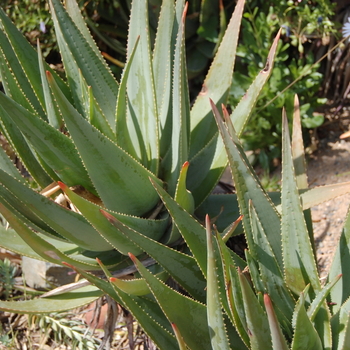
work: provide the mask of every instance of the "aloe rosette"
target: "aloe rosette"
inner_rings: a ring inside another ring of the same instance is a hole
[[[284,117],[284,171],[282,193],[265,193],[238,140],[263,86],[271,73],[279,36],[274,40],[265,66],[230,116],[224,107],[222,118],[216,106],[225,105],[231,83],[244,0],[238,2],[198,96],[191,106],[187,81],[184,31],[187,6],[184,1],[163,0],[155,39],[150,38],[146,0],[133,1],[129,25],[127,59],[119,83],[112,75],[93,40],[74,0],[67,0],[64,7],[59,0],[49,1],[65,71],[64,80],[43,61],[40,49],[34,50],[0,10],[0,72],[5,94],[0,93],[0,130],[31,176],[23,176],[0,148],[0,211],[9,226],[0,228],[0,245],[19,254],[73,267],[92,285],[61,290],[44,298],[17,302],[0,302],[0,309],[19,312],[40,313],[64,310],[88,303],[106,293],[132,312],[147,333],[161,349],[183,348],[198,349],[286,349],[304,349],[303,331],[312,332],[314,343],[331,349],[333,325],[346,324],[348,286],[344,284],[341,292],[338,287],[343,262],[332,266],[330,283],[324,288],[320,285],[307,223],[310,206],[349,191],[350,184],[342,184],[308,190],[304,175],[303,151],[300,145],[300,132],[293,136],[293,153],[289,145],[287,123]],[[211,195],[229,161],[237,193],[229,195]],[[249,250],[244,261],[224,245],[230,236],[242,232],[246,235]],[[341,349],[349,333],[344,326],[335,349]],[[336,305],[333,317],[325,301],[329,292]],[[138,271],[132,280],[122,278],[135,263]],[[182,294],[165,284],[169,276],[181,287]],[[340,259],[349,247],[342,245],[336,259]],[[103,270],[108,279],[99,278],[93,272]],[[215,221],[214,236],[209,216]]]

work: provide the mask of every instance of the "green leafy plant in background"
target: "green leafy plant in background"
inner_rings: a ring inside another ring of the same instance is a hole
[[[327,1],[314,3],[285,1],[268,3],[257,1],[249,1],[242,24],[242,38],[237,50],[238,60],[237,65],[239,69],[235,72],[230,95],[229,102],[235,105],[256,75],[257,71],[263,67],[269,44],[279,28],[283,28],[283,39],[278,47],[274,68],[270,79],[262,91],[257,104],[257,109],[243,135],[244,148],[256,151],[256,155],[261,165],[266,169],[271,168],[273,158],[279,158],[281,146],[281,122],[279,116],[279,112],[283,106],[287,111],[292,111],[294,94],[298,94],[301,99],[301,108],[302,124],[304,128],[314,128],[320,126],[325,118],[320,114],[316,113],[317,108],[325,104],[327,99],[319,97],[319,91],[323,77],[319,70],[319,65],[314,65],[315,42],[325,40],[331,35],[335,33],[335,24],[331,21],[334,5]],[[287,89],[290,84],[294,85]]]
[[[1,299],[8,300],[12,294],[15,287],[15,279],[17,272],[17,267],[11,264],[10,260],[6,258],[4,260],[0,260],[0,293]]]
[[[87,280],[54,291],[39,299],[0,302],[1,310],[32,314],[58,312],[87,304],[106,294],[129,310],[161,349],[194,349],[257,348],[270,342],[266,312],[274,320],[271,307],[262,305],[262,293],[267,293],[265,304],[271,299],[286,342],[304,345],[296,336],[300,334],[298,320],[306,321],[303,305],[317,303],[309,323],[322,321],[328,333],[327,307],[323,302],[327,289],[321,289],[302,211],[318,203],[349,191],[349,183],[308,190],[303,180],[299,180],[300,195],[293,179],[293,167],[288,151],[287,128],[284,120],[285,153],[284,173],[287,178],[282,185],[282,200],[279,192],[268,194],[263,190],[244,153],[239,140],[261,90],[271,73],[279,35],[275,39],[267,57],[267,62],[230,116],[223,106],[227,130],[215,106],[225,105],[230,87],[244,2],[239,0],[198,96],[191,107],[185,60],[185,22],[187,6],[183,1],[163,1],[154,38],[149,35],[148,1],[135,1],[132,6],[129,26],[127,59],[121,79],[117,82],[106,65],[89,33],[75,1],[68,0],[63,8],[59,0],[49,1],[66,75],[64,81],[43,61],[40,49],[36,52],[0,10],[1,29],[0,34],[1,52],[0,71],[5,93],[0,95],[0,128],[32,177],[24,178],[4,153],[0,150],[0,210],[10,228],[0,228],[0,244],[5,248],[27,256],[70,266]],[[229,160],[237,193],[228,195],[211,195]],[[232,236],[242,232],[246,235],[249,250],[244,261],[223,244]],[[302,158],[299,139],[295,160],[298,178],[306,174],[297,162]],[[254,290],[240,274],[248,266]],[[207,213],[215,222],[216,239],[211,236],[211,225]],[[176,291],[164,283],[170,278],[175,281]],[[95,273],[102,270],[108,279],[99,278]],[[129,273],[135,273],[135,279],[124,279]],[[264,330],[264,341],[260,343],[259,334]],[[271,326],[271,330],[278,333],[278,326]]]
[[[67,313],[54,313],[56,314],[44,315],[30,315],[28,319],[28,323],[33,332],[37,326],[42,334],[39,343],[44,343],[49,337],[57,344],[69,346],[73,349],[86,350],[94,350],[99,348],[99,341],[91,336],[86,328],[86,324],[81,320],[74,318],[75,315]]]

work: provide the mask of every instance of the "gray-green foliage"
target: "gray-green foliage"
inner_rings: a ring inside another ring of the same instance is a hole
[[[311,206],[350,190],[350,184],[335,185],[309,190],[305,181],[299,121],[290,147],[286,116],[283,117],[283,177],[281,193],[268,193],[264,191],[244,152],[239,140],[262,88],[271,73],[279,35],[273,41],[265,65],[230,116],[225,108],[232,77],[244,0],[239,1],[204,82],[202,91],[191,106],[187,81],[184,29],[187,5],[182,1],[164,0],[153,47],[148,32],[147,0],[133,2],[129,27],[127,61],[119,83],[114,79],[92,39],[74,0],[67,0],[65,9],[59,0],[49,0],[50,7],[66,74],[64,81],[44,63],[40,51],[35,52],[4,14],[0,11],[0,72],[6,94],[0,94],[0,128],[40,189],[35,191],[4,154],[0,158],[0,211],[10,225],[10,229],[0,228],[0,244],[5,248],[36,258],[72,267],[92,284],[69,291],[57,290],[42,299],[0,302],[0,309],[31,314],[57,312],[86,304],[106,294],[129,310],[161,349],[189,348],[194,349],[300,349],[309,348],[309,341],[322,348],[342,349],[347,333],[346,300],[349,292],[346,284],[331,296],[339,309],[330,310],[325,300],[346,264],[333,264],[331,281],[324,287],[320,285],[307,223]],[[228,162],[237,193],[228,195],[211,195]],[[230,236],[244,232],[249,247],[244,261],[225,245]],[[348,251],[347,245],[341,244],[339,261]],[[133,279],[125,279],[135,264],[137,268]],[[176,283],[177,291],[166,283],[169,277]],[[98,278],[94,272],[102,270],[107,278]],[[216,106],[222,106],[222,117]],[[338,323],[344,323],[344,327],[337,329]],[[209,218],[215,221],[214,229]]]
[[[15,284],[15,279],[17,271],[17,267],[13,265],[9,259],[5,258],[4,260],[0,260],[0,295],[2,299],[7,300],[9,299],[13,292]]]
[[[95,350],[99,348],[99,341],[91,336],[82,320],[77,320],[74,314],[66,313],[54,313],[56,314],[44,315],[29,315],[28,323],[32,329],[39,328],[42,338],[49,337],[52,331],[52,341],[56,342],[56,344],[69,345],[72,349],[87,350]]]

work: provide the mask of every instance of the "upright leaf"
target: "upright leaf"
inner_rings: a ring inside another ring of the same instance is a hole
[[[243,148],[235,134],[229,135],[228,131],[222,120],[220,115],[214,104],[212,103],[215,118],[222,138],[224,143],[230,164],[231,171],[236,189],[240,212],[243,217],[243,225],[246,232],[249,231],[246,235],[248,239],[252,236],[251,230],[252,230],[249,218],[249,207],[250,199],[254,204],[255,209],[265,231],[268,236],[267,238],[270,244],[279,266],[282,266],[281,238],[280,235],[280,218],[270,198],[262,187],[244,152]]]
[[[171,144],[164,160],[165,174],[165,180],[168,184],[168,192],[172,195],[175,193],[176,183],[180,173],[182,165],[188,160],[190,125],[189,95],[186,66],[185,51],[185,18],[187,10],[187,4],[183,11],[182,17],[180,22],[176,40],[173,68],[172,105],[172,123]]]
[[[315,292],[320,291],[320,283],[311,245],[303,213],[295,177],[292,156],[287,117],[284,110],[282,124],[283,124],[282,153],[282,181],[281,200],[282,204],[281,227],[285,277],[287,285],[292,291],[298,295],[303,291],[306,285],[310,283]]]
[[[206,220],[207,246],[208,246],[207,253],[208,258],[207,275],[207,314],[209,331],[213,350],[229,350],[230,348],[223,317],[220,299],[219,284],[218,286],[215,257],[213,248],[212,235],[210,221],[209,217],[207,215]]]
[[[210,106],[208,103],[209,98],[213,100],[215,104],[225,104],[231,84],[233,69],[235,61],[237,44],[239,35],[239,31],[244,5],[244,0],[239,0],[237,4],[219,48],[203,84],[202,91],[198,96],[191,110],[191,135],[190,158],[197,154],[212,138],[216,132],[215,124],[212,118]]]
[[[138,145],[134,145],[138,158],[142,164],[155,174],[158,174],[159,159],[158,128],[158,115],[152,69],[149,32],[148,15],[148,1],[144,0],[141,0],[132,2],[132,6],[129,27],[127,61],[131,54],[131,50],[135,45],[136,41],[139,40],[137,51],[130,69],[129,76],[127,83],[128,109],[128,124],[131,140],[138,140]]]
[[[60,0],[51,0],[49,2],[54,23],[56,35],[63,61],[70,88],[75,102],[79,111],[83,114],[83,103],[81,99],[82,95],[79,82],[79,71],[80,69],[87,83],[92,89],[98,105],[100,106],[113,130],[115,127],[115,113],[116,101],[118,90],[118,85],[102,57],[98,52],[86,28],[84,29],[81,24],[82,20],[77,19],[79,15],[77,11],[74,12],[74,21],[68,14],[64,8]],[[78,26],[74,23],[78,20]]]
[[[294,335],[292,345],[292,350],[306,350],[304,349],[313,350],[321,350],[323,349],[321,341],[312,323],[307,315],[304,304],[305,300],[303,292],[300,296],[295,309],[293,318],[294,320]]]

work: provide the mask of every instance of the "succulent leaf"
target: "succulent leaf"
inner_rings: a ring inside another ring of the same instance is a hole
[[[273,305],[270,298],[268,294],[264,294],[264,302],[267,315],[271,332],[271,336],[272,340],[273,350],[289,350],[289,348],[285,338],[284,337],[282,332],[274,310]]]
[[[100,54],[86,28],[81,31],[83,19],[76,19],[80,25],[78,27],[65,10],[60,0],[50,0],[49,2],[58,43],[62,57],[70,89],[79,112],[83,114],[83,103],[81,99],[82,95],[79,82],[79,71],[80,69],[88,85],[92,87],[97,103],[101,108],[113,130],[115,126],[115,114],[116,98],[118,91],[118,85]],[[81,17],[78,11],[74,11],[75,18]]]
[[[25,136],[26,138],[42,158],[52,169],[56,180],[60,179],[65,182],[70,186],[80,184],[91,190],[92,185],[78,155],[73,142],[65,135],[35,115],[34,115],[3,94],[0,94],[0,110],[2,115],[6,116],[6,110],[11,112],[8,115]]]
[[[133,61],[128,74],[127,87],[128,104],[127,117],[129,122],[128,126],[131,140],[138,140],[138,148],[134,145],[137,156],[141,163],[156,175],[158,175],[159,159],[159,144],[158,115],[153,77],[151,58],[148,17],[148,7],[147,0],[141,0],[132,2],[132,7],[129,26],[127,60],[130,56],[137,40],[139,41]]]
[[[38,298],[30,300],[18,301],[0,301],[0,308],[5,311],[14,313],[27,314],[44,314],[63,311],[70,309],[74,309],[90,303],[94,301],[103,295],[103,292],[98,288],[94,286],[87,286],[76,290],[55,296],[44,298]]]
[[[231,320],[232,324],[234,324],[237,331],[246,346],[249,346],[250,341],[247,333],[247,329],[244,306],[243,305],[243,298],[238,276],[238,272],[234,266],[236,265],[233,261],[230,250],[226,247],[223,241],[220,236],[216,233],[216,238],[218,242],[218,246],[222,265],[225,283],[226,298],[228,303],[229,308],[226,312]]]
[[[114,217],[107,213],[108,212],[101,211],[104,216],[108,219],[108,221],[139,247],[140,249],[145,251],[159,263],[172,277],[183,288],[197,299],[201,301],[205,301],[205,282],[202,274],[194,258],[186,254],[177,251],[146,237],[140,233],[124,225]]]
[[[348,350],[350,342],[350,330],[349,326],[350,322],[350,299],[348,299],[339,307],[337,312],[333,315],[331,319],[331,323],[332,333],[337,336],[333,337],[333,349],[340,350]]]
[[[323,349],[321,341],[319,336],[311,321],[308,316],[304,306],[305,300],[304,295],[305,294],[301,293],[294,312],[295,326],[294,336],[291,349],[294,350],[310,349],[311,350],[321,350]]]
[[[96,129],[78,113],[60,91],[52,79],[48,76],[50,85],[59,104],[67,126],[71,136],[74,140],[79,153],[99,195],[107,208],[121,213],[137,215],[143,215],[149,211],[156,205],[158,198],[157,194],[150,183],[148,178],[151,177],[160,184],[162,182],[139,163]],[[119,186],[112,186],[117,183]],[[113,158],[109,157],[113,154]]]
[[[169,322],[177,324],[179,329],[186,344],[191,348],[198,348],[211,350],[210,338],[207,321],[207,310],[206,306],[177,292],[166,285],[151,274],[136,258],[131,256],[131,257],[141,274],[146,280],[155,298],[161,307]],[[179,309],[187,311],[178,313]]]
[[[349,255],[350,247],[350,213],[348,212],[343,228],[339,241],[337,249],[335,253],[331,267],[329,272],[328,279],[330,281],[334,280],[339,274],[342,274],[342,278],[338,282],[331,290],[330,294],[332,305],[332,310],[335,314],[340,308],[347,300],[350,294],[350,272],[348,267],[350,263],[350,253]]]
[[[208,102],[209,98],[213,100],[215,104],[225,103],[228,95],[228,90],[231,86],[233,66],[234,67],[239,31],[244,5],[244,0],[240,0],[237,4],[226,31],[203,84],[202,91],[198,96],[191,110],[191,136],[190,159],[203,149],[213,137],[216,132],[215,124],[212,118],[210,105]]]
[[[107,243],[108,241],[111,249],[111,245],[125,255],[132,251],[138,255],[143,251],[138,248],[128,239],[126,239],[124,235],[114,227],[110,225],[100,213],[103,208],[102,207],[83,198],[70,189],[65,185],[59,182],[60,187],[67,195],[71,201],[78,209],[86,219],[96,229]],[[110,215],[111,215],[130,227],[141,232],[146,232],[155,239],[159,240],[168,224],[166,218],[159,220],[145,219],[133,216],[130,216],[108,211]]]
[[[215,350],[229,350],[230,348],[223,319],[219,288],[216,269],[217,270],[215,259],[215,254],[213,248],[211,226],[209,217],[207,215],[206,220],[207,251],[208,258],[207,273],[207,308],[208,326],[211,339],[212,348]]]
[[[272,349],[272,345],[267,316],[256,296],[253,291],[249,283],[243,273],[239,271],[238,273],[239,279],[241,285],[247,325],[247,332],[249,336],[250,340],[250,348],[253,350],[258,350],[262,349],[267,350]]]
[[[117,288],[123,291],[128,294],[132,295],[139,296],[145,295],[150,293],[149,287],[144,279],[129,279],[125,280],[116,278],[114,277],[110,277],[110,282],[114,284]],[[163,271],[155,275],[164,282],[168,279],[169,275],[169,274]]]
[[[15,76],[18,83],[17,89],[12,92],[16,100],[17,96],[20,100],[24,91],[25,96],[34,107],[36,112],[43,117],[42,110],[42,106],[44,106],[44,97],[41,84],[41,79],[37,53],[24,36],[20,33],[16,27],[10,20],[2,9],[0,9],[0,20],[3,27],[3,33],[0,35],[1,45],[4,49],[3,53],[5,61],[10,62],[12,71]],[[50,71],[60,88],[68,99],[70,95],[69,88],[63,80],[59,78],[57,74],[45,63],[46,68],[45,69]],[[11,44],[11,48],[7,47],[9,42]],[[23,92],[18,88],[23,87]],[[37,104],[39,100],[40,106]],[[4,32],[6,36],[3,35]]]
[[[166,154],[164,161],[165,180],[168,184],[168,192],[173,196],[175,189],[178,178],[181,178],[181,172],[183,165],[188,160],[188,156],[190,132],[190,105],[187,78],[185,51],[185,20],[188,4],[186,2],[183,12],[181,20],[179,24],[175,47],[173,67],[174,74],[173,75],[172,98],[172,123],[171,146]]]
[[[273,301],[275,306],[283,314],[284,319],[291,320],[295,304],[295,301],[285,283],[282,268],[283,267],[278,265],[261,223],[254,208],[253,203],[251,203],[250,210],[251,226],[253,235],[252,239],[247,241],[253,241],[254,245],[250,247],[250,251],[259,265],[260,275],[266,289],[265,289]],[[285,327],[291,327],[291,324],[286,324]]]
[[[154,186],[174,221],[174,222],[182,236],[186,242],[205,277],[207,270],[206,248],[205,229],[198,221],[194,220],[192,216],[176,203],[166,191],[162,187],[155,183],[153,183]]]
[[[83,248],[89,250],[108,251],[113,247],[105,241],[83,216],[70,210],[39,194],[14,179],[0,169],[0,177],[2,185],[7,187],[12,197],[7,199],[8,202],[11,198],[13,202],[12,206],[30,220],[32,224],[50,233],[55,230],[59,236],[63,237]],[[7,195],[0,186],[0,191],[3,197]]]
[[[284,110],[282,120],[283,137],[282,140],[282,164],[283,165],[281,199],[282,203],[281,228],[283,250],[284,270],[286,282],[289,288],[298,295],[302,292],[306,285],[310,283],[315,293],[320,291],[320,284],[307,229],[303,214],[294,172],[287,118]],[[289,214],[293,211],[293,215]]]
[[[281,238],[280,235],[280,218],[270,198],[263,189],[252,168],[236,135],[229,135],[228,131],[221,118],[216,106],[212,103],[213,110],[216,121],[223,139],[230,164],[231,171],[237,191],[237,197],[240,208],[241,215],[244,215],[242,220],[245,231],[251,231],[251,226],[249,218],[249,203],[252,199],[256,211],[260,219],[265,231],[269,235],[268,239],[269,241],[279,266],[282,266]],[[247,234],[247,238],[252,237],[251,232]]]
[[[180,332],[175,324],[176,323],[173,323],[171,324],[177,340],[179,346],[179,350],[187,350],[187,347]]]
[[[55,264],[60,264],[64,261],[74,266],[77,266],[83,269],[91,270],[96,269],[97,264],[92,262],[93,261],[88,262],[88,259],[81,260],[81,259],[75,257],[73,258],[63,253],[52,244],[46,239],[44,239],[37,234],[32,231],[16,217],[12,213],[3,203],[0,203],[1,212],[4,216],[10,225],[33,250],[42,257],[46,260]]]

